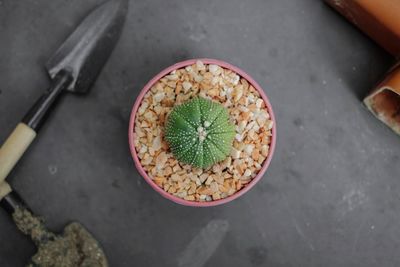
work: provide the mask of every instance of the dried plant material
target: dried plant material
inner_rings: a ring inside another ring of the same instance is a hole
[[[13,214],[13,219],[20,231],[26,235],[30,236],[37,246],[37,252],[31,259],[28,267],[34,266],[49,267],[57,266],[62,267],[80,267],[89,266],[108,267],[107,260],[103,251],[98,243],[88,231],[84,227],[77,223],[71,223],[65,228],[62,235],[57,235],[51,232],[46,228],[42,219],[35,216],[25,208],[17,208]]]

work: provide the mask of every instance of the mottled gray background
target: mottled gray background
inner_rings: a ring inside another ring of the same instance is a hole
[[[36,212],[43,215],[52,229],[59,230],[71,220],[78,220],[86,225],[103,244],[112,266],[194,266],[399,266],[400,222],[400,138],[375,119],[361,104],[360,100],[391,65],[392,58],[322,2],[315,0],[201,0],[152,0],[146,1],[132,0],[126,25],[120,42],[88,97],[66,96],[41,132],[40,136],[9,178],[10,183],[16,188]],[[127,129],[130,110],[139,91],[148,80],[162,69],[178,61],[196,57],[208,57],[221,59],[237,65],[252,75],[264,88],[272,103],[278,122],[278,141],[275,156],[263,180],[245,196],[229,204],[215,208],[199,209],[180,206],[165,200],[145,184],[133,165],[127,142]],[[83,17],[102,0],[0,0],[0,141],[4,140],[34,100],[50,83],[42,65]],[[34,252],[34,247],[28,239],[19,233],[5,212],[0,211],[0,267],[21,267]]]

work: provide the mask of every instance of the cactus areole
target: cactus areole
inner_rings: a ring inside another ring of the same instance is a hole
[[[235,132],[234,125],[229,122],[229,118],[228,111],[220,104],[204,98],[196,97],[181,105],[174,107],[169,116],[166,123],[165,138],[169,145],[174,156],[181,162],[186,163],[199,168],[207,168],[220,161],[224,160],[230,153]]]

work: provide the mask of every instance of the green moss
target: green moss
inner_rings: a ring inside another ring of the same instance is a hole
[[[216,163],[225,159],[229,154],[231,150],[233,139],[235,135],[234,125],[229,122],[229,116],[227,111],[221,104],[199,97],[197,97],[181,105],[175,107],[169,116],[166,125],[165,138],[169,145],[175,157],[180,161],[191,165],[195,167],[206,168],[211,166]]]
[[[27,267],[107,267],[108,265],[105,255],[98,243],[84,227],[77,223],[71,223],[66,227],[62,236],[59,236],[47,230],[42,219],[35,216],[29,211],[23,208],[19,208],[13,213],[13,218],[17,226],[24,234],[29,235],[38,247],[37,253],[32,258]]]

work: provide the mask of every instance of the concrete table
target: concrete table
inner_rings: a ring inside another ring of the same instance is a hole
[[[123,36],[88,98],[69,96],[64,98],[29,151],[8,179],[37,213],[44,215],[51,229],[59,230],[71,220],[78,220],[85,224],[103,244],[112,266],[194,266],[400,266],[398,251],[400,244],[400,138],[374,118],[359,102],[390,64],[392,58],[322,2],[302,0],[200,1],[151,0],[132,2]],[[131,107],[142,86],[160,70],[178,61],[197,57],[209,57],[225,60],[246,70],[263,86],[273,105],[278,120],[278,142],[275,157],[263,180],[245,196],[229,204],[213,208],[199,209],[180,206],[165,200],[151,189],[138,174],[131,159],[127,141],[127,126]],[[101,1],[57,0],[0,0],[0,141],[4,140],[33,101],[50,84],[42,65],[46,60],[85,15]],[[34,253],[34,246],[26,237],[19,233],[5,212],[0,211],[0,267],[22,267]]]

